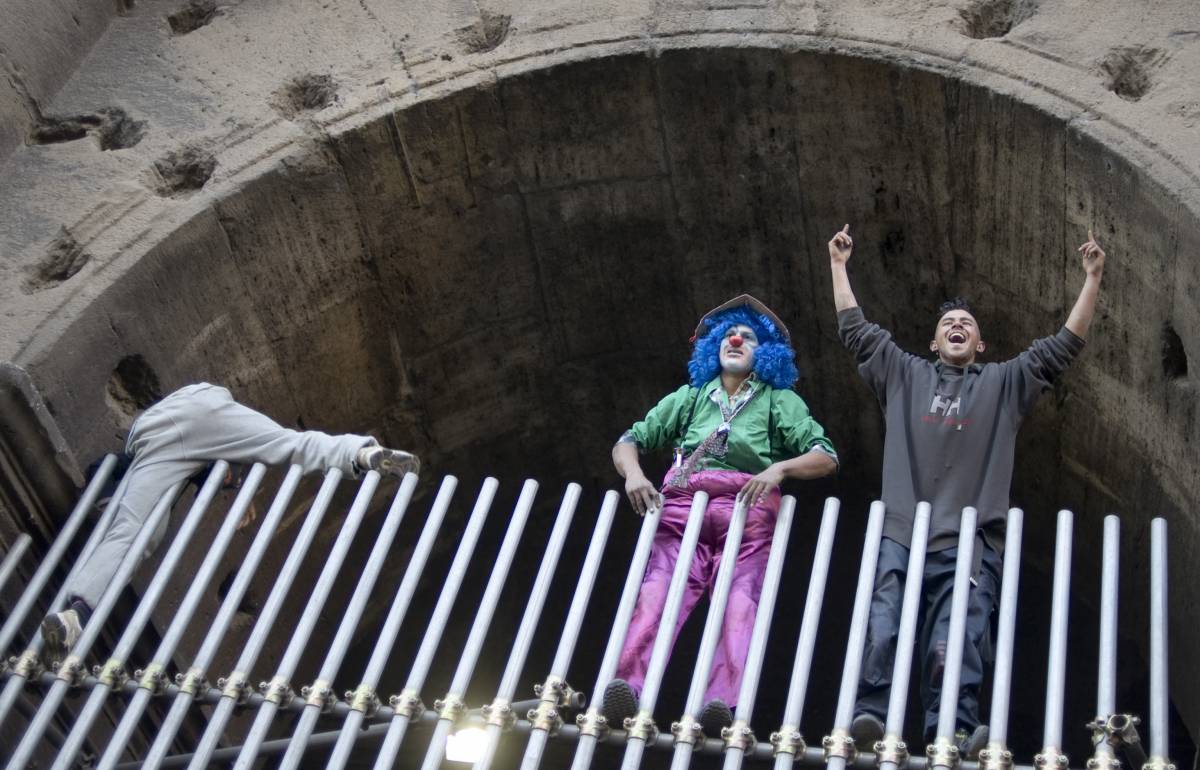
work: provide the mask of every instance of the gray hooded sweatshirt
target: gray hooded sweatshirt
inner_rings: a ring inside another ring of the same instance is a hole
[[[857,306],[838,313],[840,338],[857,359],[859,371],[877,397],[884,413],[886,429],[883,465],[882,499],[887,508],[883,536],[909,546],[917,502],[928,501],[932,507],[928,550],[935,551],[957,546],[961,510],[968,505],[977,508],[979,530],[987,544],[998,553],[1002,552],[1017,430],[1038,399],[1081,351],[1085,342],[1064,327],[1055,335],[1035,340],[1028,349],[1009,361],[958,367],[918,357],[900,350],[887,331],[868,321]]]

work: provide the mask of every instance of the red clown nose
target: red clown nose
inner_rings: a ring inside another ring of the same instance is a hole
[[[742,346],[744,341],[742,335],[734,335],[729,338],[729,342],[731,346],[735,348],[739,348]]]

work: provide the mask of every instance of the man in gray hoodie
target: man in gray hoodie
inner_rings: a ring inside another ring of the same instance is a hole
[[[1018,428],[1039,397],[1079,354],[1091,323],[1106,256],[1091,234],[1079,250],[1086,279],[1065,326],[1052,336],[1039,339],[1017,357],[1001,363],[975,363],[986,348],[976,319],[966,301],[957,298],[942,305],[929,347],[934,361],[903,352],[884,329],[867,321],[852,291],[846,267],[853,247],[848,224],[829,241],[833,287],[841,340],[856,357],[859,371],[880,402],[886,425],[881,496],[886,512],[852,732],[857,746],[868,751],[883,734],[916,503],[929,502],[932,510],[923,582],[922,669],[921,685],[927,743],[936,728],[961,512],[967,505],[977,508],[979,532],[963,656],[957,719],[959,749],[964,758],[972,758],[987,744],[987,728],[980,723],[978,695],[990,646],[990,615],[998,599],[1005,523]]]

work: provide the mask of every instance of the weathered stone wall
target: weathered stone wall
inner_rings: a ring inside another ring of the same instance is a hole
[[[107,34],[53,102],[58,114],[94,116],[80,140],[21,148],[8,159],[0,185],[3,357],[28,369],[81,462],[116,445],[136,406],[187,381],[214,379],[289,425],[366,432],[421,452],[430,471],[589,483],[589,490],[613,484],[606,450],[619,431],[682,378],[689,332],[700,312],[743,290],[764,297],[792,327],[804,376],[799,388],[842,452],[842,474],[809,494],[835,493],[860,509],[878,488],[879,412],[837,341],[824,242],[847,221],[859,246],[850,269],[863,307],[912,351],[924,348],[936,304],[948,294],[968,294],[979,308],[990,359],[1008,357],[1061,324],[1083,278],[1073,250],[1092,226],[1110,254],[1095,331],[1081,360],[1039,407],[1022,434],[1013,501],[1026,509],[1032,597],[1048,571],[1055,509],[1078,511],[1080,603],[1097,583],[1100,518],[1114,509],[1126,516],[1125,643],[1144,647],[1144,558],[1149,516],[1166,513],[1172,524],[1173,700],[1194,736],[1200,725],[1200,700],[1188,685],[1198,664],[1195,628],[1200,524],[1191,512],[1200,493],[1195,357],[1199,346],[1200,160],[1194,73],[1200,73],[1200,17],[1190,3],[1173,3],[1148,14],[1119,3],[1091,3],[1085,20],[1074,3],[739,3],[501,3],[394,4],[369,2],[202,5],[173,28],[173,3],[138,4]],[[1073,693],[1072,714],[1092,708],[1084,687]],[[1031,597],[1027,620],[1046,608]]]

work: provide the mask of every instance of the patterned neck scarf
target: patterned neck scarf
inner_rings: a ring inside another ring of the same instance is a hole
[[[732,421],[761,392],[752,373],[731,397],[725,399],[723,390],[715,390],[710,393],[710,397],[720,410],[722,415],[722,422],[714,431],[701,442],[685,460],[676,464],[674,473],[666,483],[671,486],[686,488],[690,477],[705,457],[724,457],[728,450],[728,438]]]

